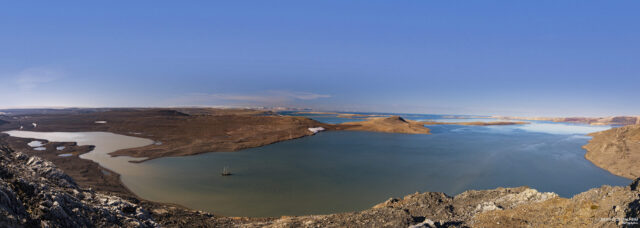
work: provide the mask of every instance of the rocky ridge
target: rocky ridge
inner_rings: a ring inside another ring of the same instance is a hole
[[[543,193],[527,187],[509,188],[499,188],[491,190],[472,190],[464,192],[454,197],[442,193],[428,192],[408,195],[401,199],[393,198],[364,211],[338,214],[291,217],[286,217],[264,222],[243,224],[242,227],[410,227],[414,228],[425,227],[582,227],[633,227],[638,226],[638,218],[640,207],[640,193],[638,189],[638,179],[629,186],[623,187],[604,186],[592,189],[568,199],[560,197],[553,193]]]
[[[153,221],[148,212],[138,205],[118,197],[95,192],[90,189],[82,189],[67,175],[60,170],[52,163],[37,157],[29,156],[19,152],[14,152],[3,144],[0,148],[0,227],[125,227],[159,227],[157,223]]]

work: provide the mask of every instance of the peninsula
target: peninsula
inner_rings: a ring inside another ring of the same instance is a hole
[[[82,132],[95,131],[108,132],[152,139],[157,143],[144,147],[117,151],[111,154],[115,156],[122,155],[152,159],[162,157],[193,155],[207,152],[228,151],[236,151],[241,149],[261,146],[281,141],[308,136],[314,133],[307,129],[319,127],[329,128],[331,126],[303,117],[283,116],[267,111],[260,111],[243,109],[107,109],[105,110],[56,114],[23,114],[11,116],[4,119],[10,123],[0,125],[0,131],[22,129],[30,131],[53,132]]]
[[[385,132],[390,133],[420,134],[430,134],[430,130],[421,123],[416,121],[407,120],[399,116],[393,116],[389,117],[372,117],[365,121],[355,122],[348,122],[340,124],[333,126],[338,130],[363,131]]]
[[[210,152],[226,152],[261,146],[278,142],[312,135],[316,133],[316,129],[383,132],[390,133],[429,134],[429,129],[419,122],[408,120],[398,116],[388,117],[371,117],[365,121],[336,124],[326,124],[305,117],[280,115],[274,112],[248,109],[187,108],[175,109],[131,109],[77,110],[59,111],[54,114],[39,112],[34,113],[22,112],[16,115],[0,116],[0,120],[4,119],[5,123],[0,125],[0,131],[21,129],[30,131],[53,132],[78,132],[97,131],[108,132],[152,139],[157,143],[143,147],[121,150],[110,154],[114,156],[121,156],[144,157],[148,160],[163,157],[184,156]]]
[[[599,226],[612,225],[612,221],[591,220],[590,218],[612,216],[621,217],[638,216],[638,179],[627,187],[613,187],[605,186],[587,191],[572,198],[562,198],[553,193],[543,193],[524,187],[476,191],[471,190],[453,197],[440,193],[428,192],[409,195],[401,199],[392,199],[363,211],[334,214],[271,218],[233,218],[187,209],[180,206],[146,201],[132,194],[119,180],[119,175],[101,167],[96,163],[77,156],[92,150],[91,146],[80,146],[71,142],[45,142],[44,150],[38,152],[27,145],[31,140],[0,134],[2,167],[10,167],[2,172],[12,176],[6,186],[12,191],[23,191],[17,180],[29,181],[34,186],[45,186],[38,191],[48,191],[66,199],[63,208],[77,207],[85,214],[98,210],[114,214],[114,221],[100,220],[100,216],[84,217],[74,212],[60,217],[55,210],[39,211],[36,206],[50,201],[36,196],[8,194],[10,206],[19,201],[27,202],[25,210],[17,210],[4,213],[23,220],[0,221],[9,224],[23,224],[19,221],[43,221],[60,226],[86,223],[108,225],[126,223],[133,226],[213,225],[226,227],[241,226],[259,227],[264,226],[351,226],[355,227],[376,226],[491,226],[497,224],[510,226],[539,225],[570,226],[584,224]],[[528,122],[468,122],[448,123],[412,121],[398,116],[384,117],[371,117],[364,121],[338,124],[324,124],[304,117],[282,116],[272,112],[240,109],[111,109],[105,110],[63,112],[55,114],[22,114],[1,116],[0,130],[23,129],[33,131],[104,131],[153,139],[156,143],[147,147],[118,151],[113,155],[127,155],[151,158],[188,155],[214,151],[232,151],[315,134],[311,129],[362,131],[415,134],[431,134],[425,124],[497,125],[526,124]],[[585,157],[599,166],[615,174],[632,179],[637,177],[639,172],[635,164],[640,161],[640,125],[632,125],[592,134],[593,138],[585,147],[588,151]],[[50,175],[47,181],[29,176],[25,170],[36,170],[40,176]],[[121,207],[103,203],[105,199],[110,202],[117,202]],[[61,154],[73,154],[69,157],[60,157]],[[79,192],[67,196],[65,192]],[[50,220],[46,218],[65,218]]]
[[[587,151],[585,158],[593,163],[597,166],[602,168],[616,175],[631,179],[636,178],[640,176],[640,125],[630,125],[590,134],[593,138],[584,147]]]

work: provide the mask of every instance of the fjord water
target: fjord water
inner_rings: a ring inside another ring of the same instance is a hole
[[[452,195],[471,189],[490,189],[498,187],[530,186],[541,191],[553,191],[565,197],[602,185],[627,185],[631,180],[615,176],[595,166],[583,158],[585,151],[581,148],[590,138],[585,133],[607,129],[604,127],[538,122],[527,125],[501,126],[430,126],[433,135],[416,135],[363,132],[323,132],[313,136],[230,153],[210,153],[193,156],[156,159],[138,164],[111,165],[112,169],[120,174],[124,184],[136,194],[146,199],[180,204],[191,208],[209,211],[230,216],[272,216],[334,213],[366,209],[391,197],[400,197],[415,192],[431,191],[442,192]],[[233,176],[220,176],[223,167],[229,167]]]
[[[607,129],[602,127],[537,122],[530,125],[508,126],[430,126],[433,135],[416,135],[361,132],[323,132],[313,136],[231,153],[210,153],[195,156],[157,159],[141,163],[149,172],[142,176],[123,175],[123,180],[134,192],[152,200],[175,202],[189,207],[232,216],[267,216],[321,214],[360,210],[368,208],[391,197],[400,197],[418,191],[436,191],[454,195],[470,189],[490,189],[498,187],[530,186],[541,191],[553,191],[565,197],[605,184],[612,185],[626,185],[630,180],[615,176],[595,166],[583,158],[585,151],[581,148],[590,138],[585,133]],[[225,177],[219,174],[224,167],[229,167],[233,175]]]

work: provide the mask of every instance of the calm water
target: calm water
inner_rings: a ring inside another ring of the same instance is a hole
[[[134,163],[128,161],[142,160],[145,158],[134,158],[126,156],[112,157],[107,153],[128,148],[140,147],[152,144],[152,140],[141,138],[122,135],[105,132],[41,132],[19,131],[18,130],[2,132],[17,137],[43,139],[54,142],[77,142],[78,146],[89,145],[93,145],[96,147],[91,152],[80,155],[81,158],[92,160],[97,162],[102,166],[120,173],[139,173],[148,171],[142,169]],[[66,154],[60,156],[71,156]]]
[[[149,200],[177,203],[193,208],[231,216],[271,216],[333,213],[366,209],[391,197],[399,197],[418,191],[438,191],[453,195],[469,189],[489,189],[499,187],[513,187],[526,185],[542,191],[552,191],[566,197],[604,184],[615,185],[627,185],[630,180],[612,175],[584,159],[584,151],[581,147],[590,139],[584,134],[607,129],[602,127],[539,122],[528,125],[508,126],[430,126],[433,135],[415,135],[360,132],[323,132],[313,136],[231,153],[211,153],[186,157],[156,159],[139,164],[133,164],[121,159],[110,165],[111,169],[121,174],[123,182],[135,193]],[[219,174],[226,165],[235,175],[224,177]],[[92,157],[98,160],[112,160],[107,157]],[[411,118],[439,119],[425,116]]]

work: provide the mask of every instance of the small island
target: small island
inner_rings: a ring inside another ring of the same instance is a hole
[[[429,129],[419,122],[405,119],[399,116],[392,116],[390,117],[377,117],[369,118],[368,120],[359,122],[348,122],[340,124],[334,126],[334,128],[338,130],[361,131],[367,131],[380,132],[393,133],[416,134],[430,134],[430,129]]]

